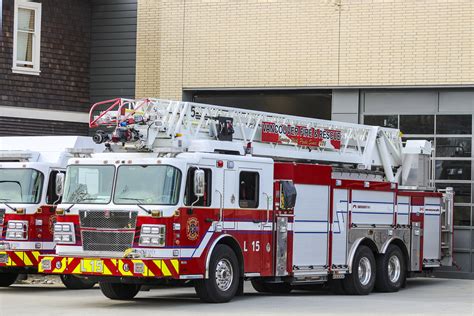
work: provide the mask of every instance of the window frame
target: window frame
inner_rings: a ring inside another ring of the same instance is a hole
[[[186,207],[190,207],[192,206],[196,208],[208,208],[212,207],[212,186],[213,168],[190,165],[186,173],[185,186],[183,194],[183,205]],[[205,203],[209,205],[192,205],[194,201],[187,201],[187,194],[195,196],[192,191],[194,184],[194,170],[204,170],[205,174],[205,179],[207,176],[209,181],[206,181],[205,186],[206,184],[206,191],[208,191],[207,203]],[[190,181],[188,184],[188,180]]]
[[[258,209],[260,205],[260,173],[259,171],[251,170],[241,170],[239,173],[238,177],[239,181],[238,190],[238,196],[239,208],[246,209]],[[241,192],[240,187],[242,173],[248,173],[255,174],[256,176],[256,193],[255,191],[256,205],[254,206],[242,206],[242,201],[254,201],[252,200],[242,200],[241,197]]]
[[[41,22],[42,4],[35,2],[26,2],[23,0],[15,0],[14,7],[14,16],[13,39],[13,54],[12,71],[13,73],[39,76],[41,72],[40,69],[40,61],[41,39]],[[33,34],[32,53],[32,68],[24,67],[18,65],[21,61],[17,59],[18,47],[18,15],[19,9],[33,10],[35,14],[35,30]]]

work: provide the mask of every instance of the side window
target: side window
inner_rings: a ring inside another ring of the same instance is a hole
[[[55,187],[56,183],[56,175],[61,171],[53,170],[55,171],[51,171],[48,183],[47,194],[46,199],[46,203],[50,205],[55,204],[59,204],[60,200],[59,196],[56,195],[56,191]],[[60,172],[62,173],[64,173],[64,172]]]
[[[203,197],[197,198],[194,194],[194,171],[199,169],[195,167],[191,167],[188,171],[186,180],[185,195],[185,202],[184,200],[186,206],[192,206],[190,205],[198,206],[207,207],[211,205],[212,186],[212,170],[204,168],[199,168],[205,172],[205,192]]]
[[[239,206],[242,208],[257,208],[259,204],[259,174],[256,172],[241,171],[239,178]]]

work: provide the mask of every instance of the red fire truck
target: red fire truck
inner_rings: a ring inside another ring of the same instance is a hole
[[[406,278],[452,263],[453,191],[435,192],[430,179],[431,144],[426,141],[409,141],[403,146],[399,130],[201,104],[153,99],[130,100],[117,99],[96,104],[91,110],[90,126],[104,128],[96,132],[95,141],[106,145],[107,152],[69,160],[62,203],[58,207],[54,238],[58,240],[55,255],[41,256],[40,271],[47,273],[86,276],[98,281],[104,295],[112,299],[132,299],[144,284],[166,283],[170,284],[191,283],[202,300],[208,302],[226,302],[243,291],[243,280],[250,280],[258,292],[288,292],[301,285],[328,284],[341,293],[363,295],[375,290],[393,292],[404,286]]]
[[[40,137],[0,137],[0,287],[6,287],[14,283],[20,273],[37,273],[39,255],[54,253],[53,229],[56,218],[55,212],[56,206],[61,197],[56,194],[57,184],[62,185],[60,180],[64,175],[68,159],[73,156],[70,152],[87,153],[93,150],[103,151],[103,145],[97,145],[88,137],[64,136]],[[63,283],[70,289],[91,288],[95,284],[85,279],[72,276],[62,276]]]

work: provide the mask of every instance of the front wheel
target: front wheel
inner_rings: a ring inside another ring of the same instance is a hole
[[[236,294],[239,288],[240,274],[237,257],[233,250],[226,245],[218,244],[211,255],[209,266],[209,279],[197,280],[195,283],[195,289],[197,294],[202,301],[212,303],[222,303],[230,301]]]
[[[19,274],[17,273],[0,273],[0,287],[8,287],[14,283],[17,279]]]
[[[375,284],[376,274],[376,264],[374,255],[371,250],[367,246],[361,245],[357,250],[353,260],[352,269],[352,273],[347,276],[343,280],[343,284],[345,292],[350,295],[367,295],[372,292]]]
[[[115,283],[103,282],[99,282],[100,288],[103,294],[108,298],[114,300],[131,300],[137,295],[140,290],[140,285],[131,284]]]
[[[377,258],[377,274],[375,286],[375,290],[382,292],[395,292],[399,290],[403,285],[405,281],[406,277],[406,270],[404,257],[399,247],[395,245],[390,245],[387,250],[385,254],[381,255]]]
[[[78,277],[71,275],[62,275],[60,276],[61,280],[68,290],[69,289],[73,289],[77,290],[80,289],[89,289],[93,288],[96,283],[96,282],[89,281],[88,279]]]

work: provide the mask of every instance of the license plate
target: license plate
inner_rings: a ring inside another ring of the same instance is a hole
[[[99,259],[81,259],[81,265],[80,263],[81,272],[86,273],[103,273],[103,260]]]
[[[7,263],[8,261],[8,254],[0,254],[0,263]]]

